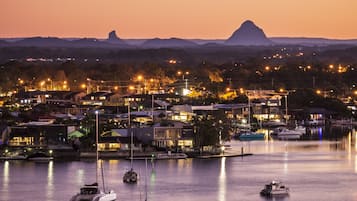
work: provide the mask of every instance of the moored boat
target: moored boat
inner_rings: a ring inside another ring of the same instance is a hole
[[[264,140],[265,136],[265,134],[263,133],[251,132],[247,132],[245,133],[241,133],[239,136],[239,140],[244,141],[260,140]]]
[[[138,174],[132,169],[131,169],[125,173],[123,177],[123,182],[126,183],[137,183],[138,178]]]
[[[98,186],[98,183],[93,183],[95,184],[85,185],[81,188],[80,187],[80,192],[76,195],[72,197],[70,201],[115,201],[117,196],[116,195],[112,189],[110,192],[106,193],[101,191]]]
[[[287,129],[286,128],[282,130],[277,134],[278,139],[283,140],[289,140],[300,139],[300,138],[302,134],[301,132],[293,130]]]
[[[282,182],[277,181],[273,181],[268,184],[265,185],[264,189],[261,190],[260,194],[263,196],[285,196],[289,195],[289,188],[282,184]]]
[[[98,165],[99,160],[98,131],[98,126],[99,128],[98,121],[98,111],[95,112],[96,116],[96,169],[95,173],[96,181],[95,183],[89,185],[85,185],[80,188],[80,192],[73,196],[70,200],[71,201],[115,201],[117,198],[117,194],[112,190],[106,191],[104,183],[104,177],[103,172],[104,172],[103,168],[103,164],[100,165],[102,175],[103,190],[100,189],[98,183]]]

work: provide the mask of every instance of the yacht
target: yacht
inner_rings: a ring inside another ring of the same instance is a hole
[[[80,193],[72,197],[73,198],[69,201],[115,201],[117,196],[116,195],[112,190],[108,193],[106,193],[100,190],[98,184],[99,183],[93,183],[95,184],[85,185],[80,188]]]
[[[297,126],[293,129],[296,131],[301,133],[302,134],[306,134],[306,127],[302,126]]]
[[[98,163],[99,159],[98,134],[98,111],[95,112],[96,116],[96,173],[95,178],[96,176],[96,182],[92,184],[88,185],[85,185],[80,188],[80,192],[72,197],[69,201],[114,201],[117,199],[117,195],[112,189],[108,192],[106,192],[104,182],[103,170],[103,166],[102,162],[100,166],[101,168],[102,174],[103,190],[100,189],[98,183]]]
[[[274,130],[271,134],[272,135],[277,137],[278,139],[283,140],[293,140],[300,139],[301,135],[303,135],[303,133],[301,131],[293,130],[283,127],[279,127],[275,129]]]
[[[289,194],[289,188],[282,184],[282,182],[277,181],[273,181],[268,184],[265,185],[264,189],[261,190],[260,194],[263,196],[285,196]]]

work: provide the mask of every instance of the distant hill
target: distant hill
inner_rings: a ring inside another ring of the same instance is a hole
[[[357,45],[357,39],[343,40],[334,39],[318,38],[297,37],[273,37],[269,39],[271,40],[277,44],[286,44],[295,45],[314,46],[318,46],[335,45],[339,44],[348,45]]]
[[[95,38],[88,38],[72,39],[70,40],[53,37],[35,37],[25,38],[17,40],[12,39],[9,41],[0,42],[0,46],[24,47],[74,47],[72,48],[81,47],[91,47],[114,48],[128,48],[132,47],[124,42],[124,41],[117,37],[115,31],[109,33],[108,39],[104,40],[100,40]]]
[[[4,40],[0,40],[0,46],[4,45],[8,45],[8,42]]]
[[[150,39],[144,42],[141,46],[141,47],[146,48],[181,48],[194,47],[198,46],[197,44],[188,40],[181,39],[177,38],[163,39],[157,38],[153,38],[155,39]]]
[[[62,39],[54,37],[33,37],[29,38],[24,38],[24,39],[9,43],[8,44],[8,45],[13,46],[30,46],[45,47],[49,47],[60,46],[60,47],[64,46],[68,46],[70,43],[69,41]]]
[[[233,33],[231,37],[226,40],[225,43],[227,45],[233,45],[254,46],[261,46],[272,45],[273,43],[272,41],[268,39],[262,29],[261,29],[255,25],[252,21],[248,20],[247,20]]]

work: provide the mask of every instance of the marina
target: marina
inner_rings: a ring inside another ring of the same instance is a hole
[[[159,201],[164,200],[182,201],[207,200],[229,201],[238,200],[264,200],[268,199],[260,195],[261,188],[269,181],[277,179],[289,185],[290,190],[289,195],[281,200],[343,200],[350,201],[355,200],[356,193],[353,188],[347,187],[357,185],[355,177],[357,172],[357,143],[356,133],[353,132],[338,140],[278,141],[254,141],[248,142],[230,141],[231,149],[227,150],[225,154],[239,153],[242,146],[254,154],[247,157],[188,158],[184,160],[158,160],[148,166],[147,196],[149,200]],[[0,200],[22,200],[27,197],[32,199],[53,201],[58,200],[67,200],[85,183],[91,183],[95,171],[93,158],[79,161],[50,161],[41,163],[30,161],[4,161],[0,163],[1,177]],[[144,200],[144,179],[138,181],[137,185],[126,185],[121,179],[126,167],[130,166],[130,161],[123,159],[103,160],[104,171],[107,189],[113,189],[117,194],[117,200]],[[140,175],[145,175],[145,160],[135,160],[133,165]],[[45,193],[37,194],[31,193],[40,190]]]

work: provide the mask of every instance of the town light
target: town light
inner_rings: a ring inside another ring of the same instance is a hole
[[[240,88],[240,93],[242,94],[246,93],[245,92],[243,88]]]
[[[321,90],[316,90],[316,94],[320,95],[321,94]]]
[[[142,75],[138,75],[137,78],[138,82],[139,81],[143,80],[143,76]]]
[[[84,89],[86,88],[86,84],[81,84],[81,88]]]

